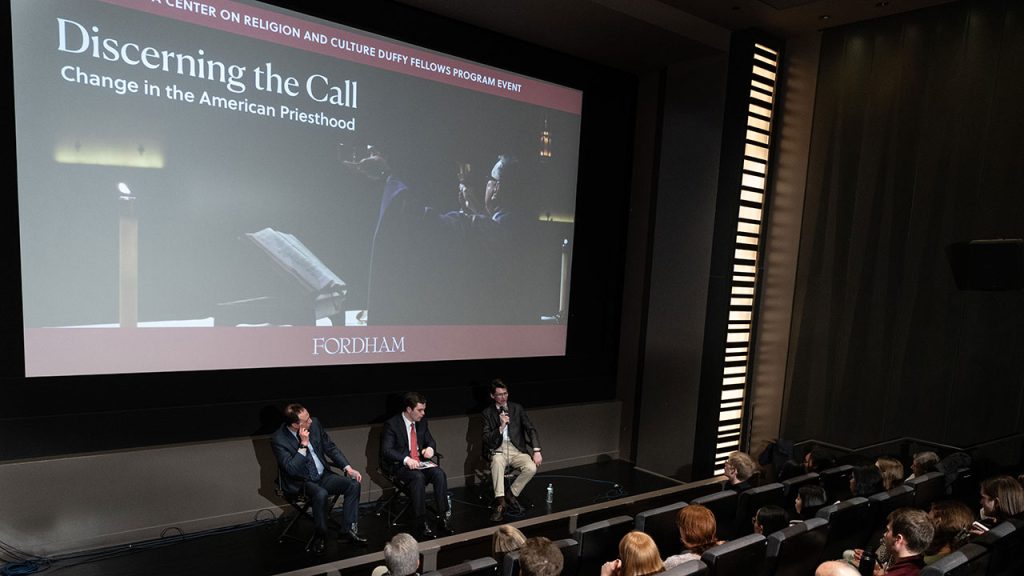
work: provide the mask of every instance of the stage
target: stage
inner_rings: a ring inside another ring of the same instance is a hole
[[[377,502],[362,503],[360,514],[360,532],[369,539],[366,547],[329,539],[325,553],[319,557],[305,551],[303,542],[277,539],[289,516],[257,522],[242,526],[196,534],[170,533],[160,540],[83,553],[53,561],[46,572],[78,576],[148,575],[153,576],[225,574],[266,575],[287,574],[295,576],[329,573],[368,575],[374,566],[382,563],[383,546],[393,533],[412,530],[408,525],[389,526],[384,518],[375,514]],[[630,514],[675,501],[689,499],[721,488],[717,482],[683,483],[639,469],[626,462],[612,460],[586,465],[538,472],[519,499],[530,506],[521,516],[507,517],[504,523],[513,523],[528,536],[546,536],[554,539],[570,537],[575,527],[621,514]],[[489,505],[477,485],[451,489],[454,534],[420,543],[423,560],[422,572],[490,554],[490,534],[499,523],[491,523]],[[296,530],[299,535],[311,534],[312,524],[304,521]],[[550,505],[545,500],[548,483],[554,488],[554,499]]]

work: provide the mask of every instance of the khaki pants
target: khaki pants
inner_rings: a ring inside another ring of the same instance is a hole
[[[512,495],[517,497],[525,486],[536,473],[537,468],[533,461],[532,456],[521,452],[510,442],[505,439],[499,451],[493,453],[490,466],[495,497],[503,497],[505,493],[504,486],[504,474],[507,465],[520,472],[510,487]]]

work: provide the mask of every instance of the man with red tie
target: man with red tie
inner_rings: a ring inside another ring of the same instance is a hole
[[[427,483],[433,485],[435,502],[440,521],[440,530],[451,534],[450,515],[447,505],[447,480],[445,472],[430,460],[435,455],[436,445],[425,420],[426,400],[422,393],[408,392],[403,396],[404,410],[385,422],[381,439],[381,454],[382,466],[408,487],[407,492],[412,502],[419,540],[435,537],[426,514],[425,493]]]

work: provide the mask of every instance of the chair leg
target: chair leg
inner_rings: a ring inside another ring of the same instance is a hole
[[[309,539],[289,534],[300,518],[306,517],[312,520],[312,516],[308,502],[300,501],[302,502],[289,502],[295,513],[278,537],[278,542],[283,543],[285,539],[295,540],[301,542],[305,542],[305,549],[308,551],[311,547],[312,542],[315,536],[315,530]]]

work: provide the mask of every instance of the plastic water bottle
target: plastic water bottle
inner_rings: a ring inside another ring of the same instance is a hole
[[[453,513],[452,498],[450,493],[446,495],[447,508],[444,514],[446,518],[450,519]]]
[[[549,483],[546,490],[546,497],[545,502],[548,504],[552,504],[554,500],[554,491],[553,484]]]

